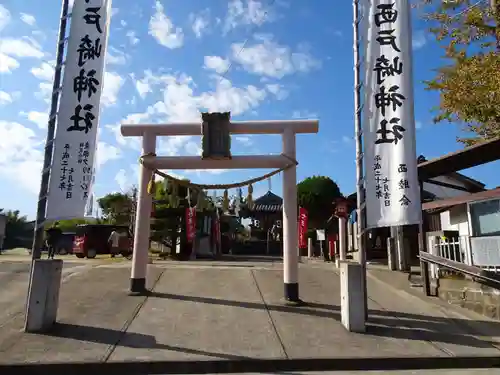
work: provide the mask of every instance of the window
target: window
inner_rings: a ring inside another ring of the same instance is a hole
[[[470,208],[473,236],[495,236],[500,235],[500,200],[497,199],[493,200],[485,201],[470,204]]]

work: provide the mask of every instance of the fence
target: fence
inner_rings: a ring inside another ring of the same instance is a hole
[[[434,255],[442,257],[446,259],[466,264],[467,265],[479,267],[483,269],[500,273],[500,239],[493,244],[491,238],[486,239],[477,237],[471,237],[467,235],[453,237],[444,237],[432,236],[428,237],[429,244],[428,245],[429,252]],[[435,265],[431,265],[431,273],[433,277],[438,278],[439,274],[439,266]]]

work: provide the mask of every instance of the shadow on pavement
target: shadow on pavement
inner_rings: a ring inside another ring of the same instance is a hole
[[[84,341],[112,346],[119,346],[138,349],[159,349],[185,353],[230,360],[249,359],[249,357],[220,353],[216,353],[170,345],[161,344],[157,342],[155,336],[131,332],[127,332],[104,328],[63,323],[56,323],[53,329],[44,335],[49,336]]]
[[[383,310],[369,310],[369,321],[367,327],[367,335],[412,340],[432,341],[478,348],[491,348],[495,343],[488,340],[483,340],[468,334],[481,335],[478,333],[488,331],[493,334],[500,331],[500,323],[475,321],[459,319],[454,319]],[[307,306],[299,307],[248,302],[235,301],[205,297],[178,295],[166,293],[152,292],[150,297],[184,301],[196,303],[202,303],[271,311],[313,316],[341,321],[340,306],[315,303],[307,303]],[[495,332],[490,329],[495,325]]]

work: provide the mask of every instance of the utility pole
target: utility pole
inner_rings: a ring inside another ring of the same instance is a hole
[[[66,38],[66,31],[70,15],[68,14],[69,4],[69,0],[63,0],[62,5],[60,20],[58,40],[56,54],[56,62],[52,92],[50,113],[49,114],[47,137],[46,139],[41,181],[34,232],[34,237],[32,247],[32,260],[41,259],[41,249],[43,241],[43,228],[45,223],[47,199],[54,144],[54,138],[60,93],[60,89],[62,78],[63,61]]]
[[[353,0],[353,38],[354,68],[354,119],[355,131],[356,153],[356,184],[357,206],[357,240],[359,256],[359,262],[363,269],[363,278],[364,298],[367,299],[366,274],[366,257],[365,214],[364,210],[365,200],[364,177],[363,166],[363,148],[362,137],[363,139],[361,120],[362,107],[361,102],[361,92],[362,84],[360,81],[360,72],[361,64],[359,46],[360,48],[359,25],[361,21],[359,15],[359,0]],[[368,315],[367,304],[365,302],[365,319]]]

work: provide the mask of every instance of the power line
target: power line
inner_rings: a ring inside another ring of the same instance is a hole
[[[488,1],[491,1],[489,0],[480,0],[475,3],[464,9],[458,13],[450,17],[453,19],[460,16],[469,11]],[[449,1],[449,3],[452,3],[452,1]]]
[[[276,0],[271,0],[271,1],[268,6],[268,9],[264,11],[264,14],[261,22],[257,24],[254,24],[254,25],[249,34],[249,35],[244,41],[240,49],[236,55],[235,54],[235,58],[238,58],[239,56],[245,48],[250,38],[255,32],[264,22],[266,17],[268,16],[269,10],[274,4]],[[219,83],[224,79],[226,75],[230,70],[233,64],[231,60],[228,66],[222,75],[221,75]]]

